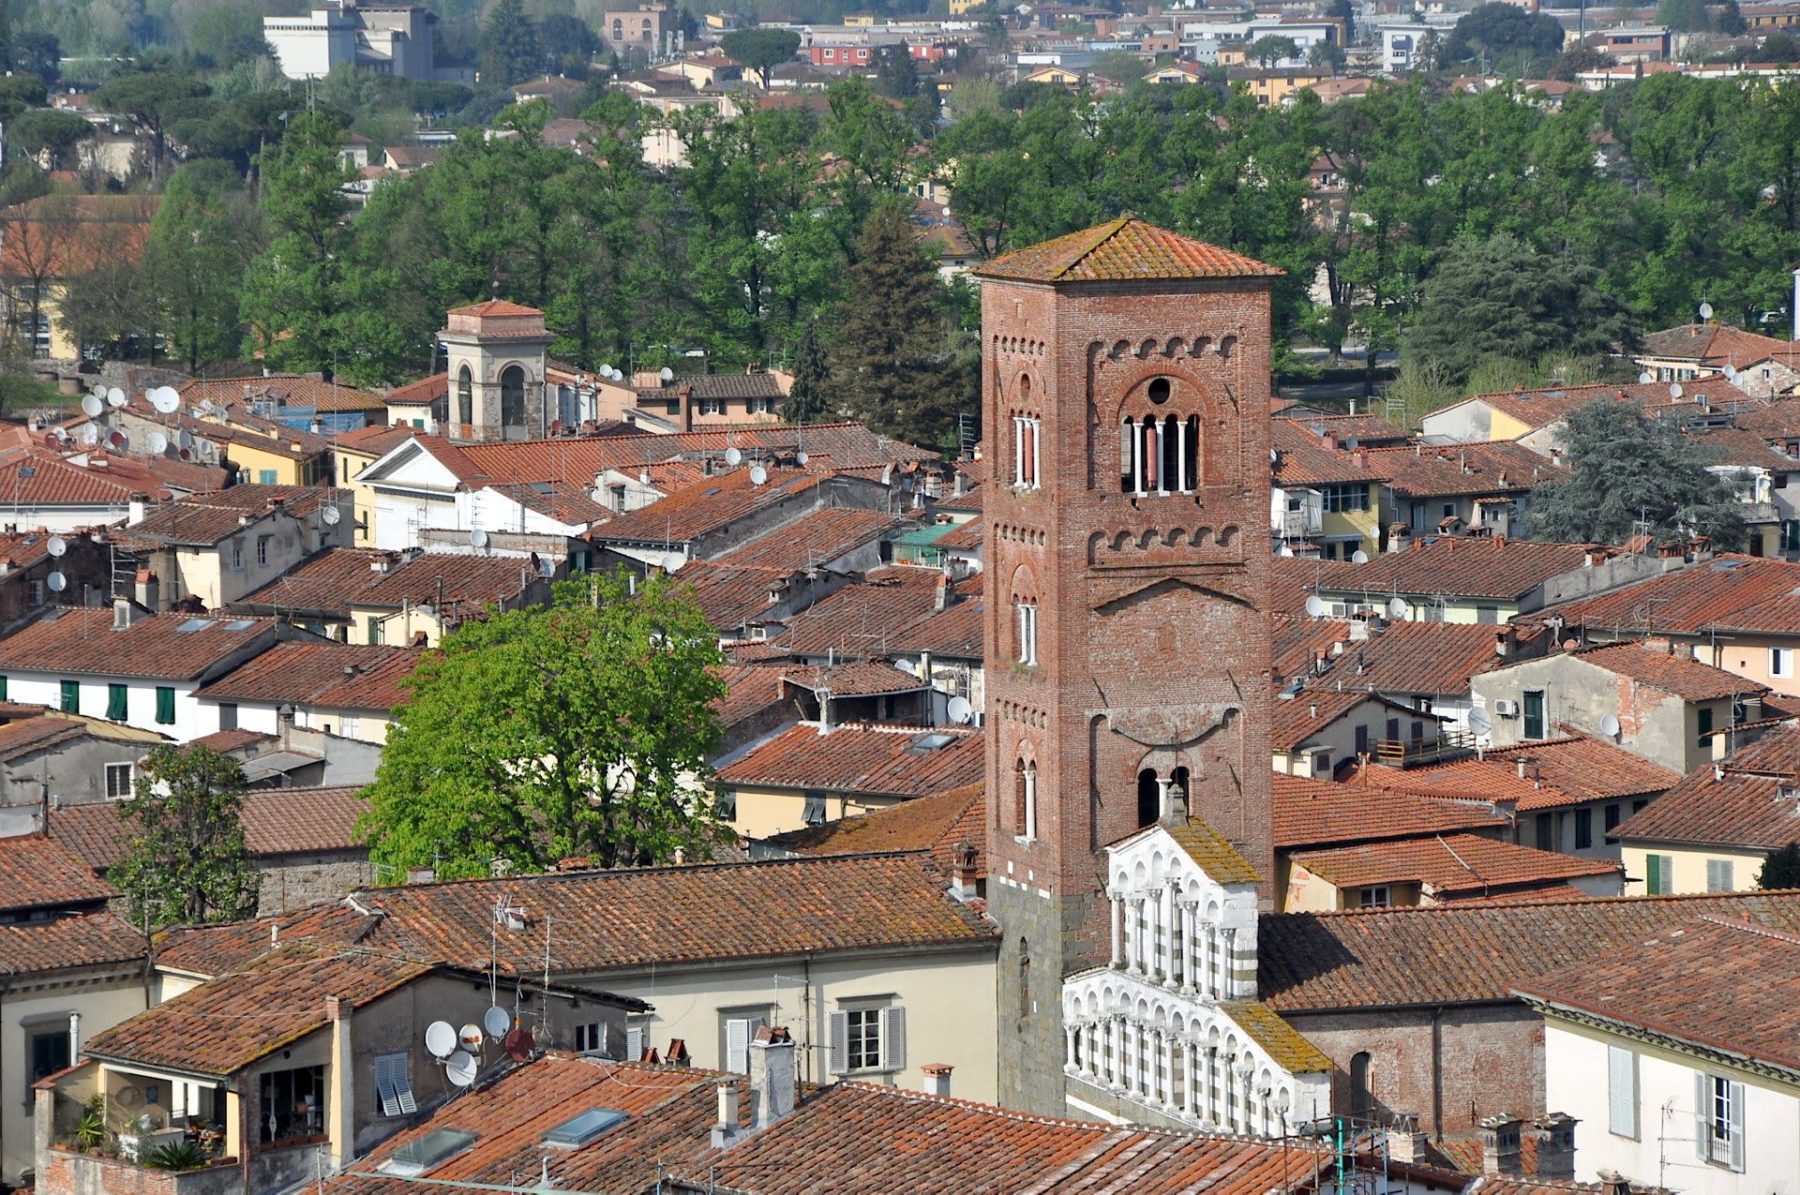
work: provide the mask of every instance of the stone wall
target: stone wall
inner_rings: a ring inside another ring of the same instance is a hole
[[[314,904],[337,901],[351,890],[374,884],[373,869],[365,849],[359,847],[353,851],[283,856],[257,859],[260,876],[259,916],[290,912]]]

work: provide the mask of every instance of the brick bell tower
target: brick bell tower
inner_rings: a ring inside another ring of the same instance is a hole
[[[982,270],[987,546],[986,654],[989,911],[1003,929],[999,983],[1000,1101],[1014,1107],[1065,1116],[1060,990],[1064,975],[1106,962],[1110,941],[1101,849],[1157,819],[1164,801],[1185,792],[1188,810],[1233,842],[1268,882],[1273,873],[1270,815],[1270,634],[1264,596],[1269,578],[1270,293],[1278,269],[1127,217],[997,258]]]

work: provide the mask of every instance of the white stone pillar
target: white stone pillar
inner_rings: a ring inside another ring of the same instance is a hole
[[[1161,942],[1163,929],[1161,893],[1154,890],[1147,898],[1149,929],[1146,935],[1145,968],[1146,974],[1153,982],[1163,974],[1163,960]]]
[[[1024,834],[1029,841],[1037,841],[1037,772],[1034,764],[1027,766],[1024,775],[1025,799],[1025,811]],[[1035,644],[1031,652],[1035,658]]]
[[[1042,487],[1041,468],[1041,425],[1039,421],[1033,420],[1031,424],[1031,481],[1033,489]]]
[[[1023,482],[1023,462],[1024,440],[1023,433],[1024,421],[1015,415],[1012,419],[1014,467],[1012,481],[1015,485]]]
[[[1164,886],[1159,894],[1159,902],[1163,932],[1159,939],[1158,969],[1166,987],[1174,987],[1177,968],[1177,932],[1176,905],[1174,897],[1175,886],[1171,883]]]
[[[1155,423],[1156,433],[1155,449],[1157,454],[1158,493],[1165,495],[1169,493],[1170,487],[1168,475],[1166,445],[1167,428],[1165,419],[1157,419]]]
[[[1111,908],[1111,955],[1110,966],[1116,969],[1123,966],[1123,932],[1124,898],[1122,893],[1112,892],[1107,894]]]
[[[1187,423],[1184,418],[1177,423],[1177,489],[1184,493],[1193,489],[1192,479],[1189,475],[1186,453]]]
[[[1124,1072],[1123,1059],[1124,1052],[1123,1023],[1121,1018],[1115,1016],[1108,1019],[1106,1026],[1106,1032],[1108,1043],[1108,1085],[1116,1090],[1122,1088]]]
[[[1131,899],[1130,923],[1127,944],[1130,961],[1130,970],[1136,974],[1143,974],[1145,967],[1143,897],[1134,895]]]
[[[1171,1108],[1179,1106],[1177,1083],[1176,1056],[1177,1035],[1172,1031],[1165,1031],[1162,1042],[1164,1075],[1163,1086],[1163,1098],[1165,1105]]]
[[[1076,1043],[1079,1026],[1071,1023],[1065,1026],[1065,1070],[1072,1072],[1077,1069],[1077,1052]]]
[[[1200,1055],[1200,1048],[1190,1040],[1182,1042],[1183,1062],[1183,1106],[1190,1119],[1201,1120],[1197,1097],[1199,1088],[1196,1072]]]
[[[1195,978],[1195,939],[1200,927],[1197,925],[1198,905],[1193,902],[1186,902],[1183,918],[1183,930],[1180,949],[1182,956],[1182,971],[1181,982],[1184,990],[1193,991],[1202,986]]]

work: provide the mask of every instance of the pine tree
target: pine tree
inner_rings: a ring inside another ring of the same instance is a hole
[[[878,432],[923,443],[939,443],[954,424],[957,412],[973,407],[968,376],[953,358],[946,293],[904,214],[894,207],[881,207],[870,217],[857,243],[857,258],[846,279],[847,298],[839,310],[837,350],[832,366],[839,397],[852,416]]]
[[[783,407],[783,418],[790,423],[815,422],[834,414],[830,397],[830,363],[823,345],[818,336],[816,322],[809,322],[797,347],[792,385]]]
[[[481,82],[489,85],[511,86],[536,77],[543,69],[543,60],[535,28],[526,14],[521,0],[497,0],[481,33]]]

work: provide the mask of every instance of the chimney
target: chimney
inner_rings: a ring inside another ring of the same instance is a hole
[[[333,1165],[340,1168],[348,1165],[355,1152],[355,1075],[352,1027],[353,1005],[337,995],[326,995],[324,1001],[326,1014],[331,1030],[331,1074],[332,1096],[327,1112],[328,1120],[327,1131]]]
[[[923,1090],[928,1094],[946,1097],[950,1095],[950,1078],[953,1068],[951,1064],[937,1063],[930,1063],[922,1066],[921,1071],[924,1078]]]
[[[1597,1195],[1632,1195],[1633,1189],[1630,1182],[1615,1171],[1609,1170],[1602,1170],[1597,1173],[1598,1184]],[[1795,317],[1800,320],[1800,313]]]
[[[130,598],[122,596],[116,596],[113,603],[114,613],[112,628],[115,632],[126,630],[142,618],[142,612],[135,606]]]
[[[1483,1119],[1480,1123],[1483,1174],[1492,1177],[1518,1177],[1522,1176],[1520,1135],[1521,1119],[1509,1114],[1497,1114]]]
[[[126,522],[127,526],[135,525],[141,522],[146,517],[148,508],[148,500],[147,495],[133,493],[128,499],[128,516]]]
[[[135,594],[137,603],[146,609],[154,611],[159,608],[159,582],[155,572],[143,568],[135,574]]]
[[[1411,1113],[1397,1115],[1395,1124],[1386,1130],[1387,1151],[1390,1159],[1398,1162],[1416,1164],[1428,1164],[1429,1135],[1419,1130],[1417,1114]]]
[[[1395,553],[1406,550],[1411,543],[1410,526],[1397,523],[1390,526],[1388,552]]]
[[[756,1040],[750,1044],[749,1076],[755,1113],[754,1129],[766,1129],[794,1110],[796,1095],[795,1046],[787,1027],[766,1025],[758,1030]]]
[[[939,575],[934,600],[934,610],[941,612],[947,609],[956,600],[950,576],[947,572]]]
[[[717,1099],[718,1121],[711,1130],[711,1143],[714,1148],[723,1149],[743,1138],[743,1130],[738,1119],[738,1096],[736,1084],[732,1082],[723,1082],[717,1086]]]
[[[1574,1118],[1559,1112],[1547,1112],[1533,1121],[1537,1143],[1537,1179],[1546,1180],[1573,1181],[1575,1173],[1575,1127],[1579,1122]]]
[[[1516,630],[1510,626],[1495,633],[1495,654],[1503,659],[1511,656],[1516,645]]]
[[[977,862],[978,855],[977,848],[966,839],[957,843],[953,850],[953,881],[950,893],[953,898],[964,903],[979,896],[979,872]]]

